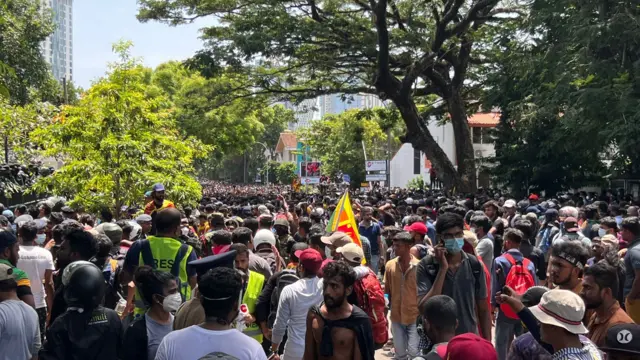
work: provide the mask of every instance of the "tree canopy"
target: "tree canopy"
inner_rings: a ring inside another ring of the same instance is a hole
[[[478,80],[482,75],[482,65],[493,52],[492,35],[502,23],[514,18],[499,15],[518,12],[511,6],[497,8],[498,0],[455,0],[418,2],[409,0],[329,1],[253,0],[203,0],[195,2],[187,0],[163,1],[141,0],[138,18],[142,21],[157,20],[176,25],[186,23],[200,17],[216,15],[219,24],[202,30],[207,48],[200,55],[215,64],[226,64],[249,73],[246,88],[258,93],[268,93],[299,99],[333,93],[373,93],[396,104],[406,126],[406,140],[427,154],[447,186],[457,185],[459,189],[472,189],[475,185],[475,169],[467,117],[467,105],[478,105]],[[455,130],[457,170],[427,129],[427,117],[418,110],[417,103],[433,105],[434,101],[442,101]]]
[[[42,149],[42,156],[60,159],[63,165],[51,176],[39,179],[34,190],[69,196],[72,204],[91,209],[108,206],[119,212],[121,206],[142,202],[141,196],[153,183],[162,182],[167,186],[169,198],[182,204],[195,204],[201,197],[201,187],[194,177],[193,160],[198,157],[206,155],[209,148],[193,137],[184,137],[175,124],[169,98],[148,84],[149,70],[143,67],[138,59],[132,58],[130,54],[131,43],[120,43],[113,46],[120,60],[111,65],[108,75],[94,83],[76,105],[63,106],[59,115],[48,125],[35,130],[32,138]]]

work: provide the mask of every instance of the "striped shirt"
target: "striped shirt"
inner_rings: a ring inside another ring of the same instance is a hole
[[[552,360],[603,360],[604,358],[596,346],[590,341],[583,341],[583,348],[565,348],[556,352],[552,356]]]

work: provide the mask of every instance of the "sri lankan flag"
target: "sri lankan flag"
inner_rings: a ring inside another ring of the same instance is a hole
[[[348,191],[346,191],[339,201],[336,208],[331,217],[327,225],[326,230],[329,233],[338,231],[343,232],[349,235],[354,243],[361,247],[362,247],[358,231],[358,227],[351,205]]]

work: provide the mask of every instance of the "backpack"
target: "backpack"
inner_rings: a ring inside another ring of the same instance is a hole
[[[111,309],[115,309],[117,303],[122,296],[123,290],[119,280],[119,275],[121,271],[122,267],[119,266],[117,260],[112,258],[108,258],[103,268],[103,274],[105,281],[106,285],[106,289],[104,297],[104,307]]]
[[[385,298],[381,285],[373,271],[369,270],[368,274],[354,283],[354,291],[357,297],[358,305],[370,318],[372,326],[373,338],[376,348],[380,348],[386,344],[388,340],[388,322],[385,313]]]
[[[418,260],[420,260],[425,257],[428,253],[428,249],[430,248],[423,244],[417,244],[414,246],[418,251],[419,255]]]
[[[530,262],[531,261],[523,256],[522,261],[516,261],[512,255],[508,253],[503,254],[504,258],[508,260],[511,266],[506,278],[505,285],[511,287],[517,295],[523,295],[527,290],[535,285],[535,281],[528,269]],[[518,319],[517,315],[508,304],[504,303],[499,306],[501,310],[509,319]]]
[[[284,287],[285,287],[298,281],[300,279],[296,274],[296,270],[283,270],[278,277],[276,281],[276,284],[273,289],[270,302],[270,312],[268,318],[268,327],[272,328],[275,322],[279,301],[280,295]]]
[[[183,303],[186,299],[186,295],[189,290],[189,283],[183,283],[180,279],[180,265],[185,256],[186,256],[190,246],[181,242],[181,246],[177,254],[171,269],[170,272],[175,278],[182,298]],[[154,270],[156,267],[151,248],[149,240],[145,239],[146,240],[141,240],[141,252],[142,258],[144,265],[151,266]]]
[[[478,284],[480,276],[485,276],[484,271],[482,265],[477,257],[473,255],[464,253],[469,261],[475,281]],[[431,278],[431,282],[435,281],[435,277],[437,276],[439,269],[439,264],[435,262],[435,257],[429,253],[421,262],[424,262],[425,267],[428,274]],[[487,293],[491,292],[490,291],[491,284],[487,284]]]

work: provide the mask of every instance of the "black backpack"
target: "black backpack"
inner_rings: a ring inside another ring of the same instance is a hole
[[[178,289],[182,297],[183,303],[186,299],[187,293],[189,290],[189,283],[182,283],[180,279],[180,265],[182,261],[187,254],[189,250],[189,245],[182,243],[180,248],[177,254],[171,269],[170,272],[175,278],[178,285]],[[154,269],[156,269],[156,267],[151,248],[149,240],[145,239],[146,240],[141,240],[141,253],[144,264],[150,266]]]
[[[435,257],[429,254],[420,262],[424,262],[425,267],[430,277],[432,282],[434,282],[439,270],[439,264],[435,261]],[[471,254],[465,254],[469,261],[476,284],[480,281],[480,276],[484,276],[484,272],[481,264],[477,257]],[[488,289],[487,293],[491,292],[490,291],[490,284],[487,284]]]
[[[282,271],[278,277],[276,284],[274,288],[271,296],[270,307],[270,312],[268,318],[268,327],[271,328],[275,322],[279,301],[280,295],[284,287],[285,287],[298,281],[299,277],[296,275],[296,271],[291,269],[287,269]]]

